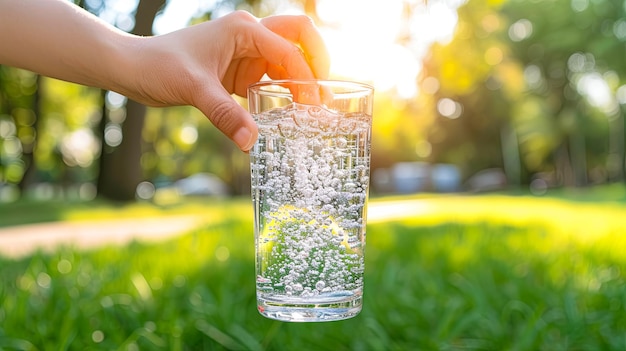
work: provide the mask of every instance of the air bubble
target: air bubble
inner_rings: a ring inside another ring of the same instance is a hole
[[[262,167],[252,166],[252,185],[259,217],[263,219],[267,226],[260,229],[258,242],[270,241],[271,252],[261,256],[258,275],[272,281],[276,290],[270,294],[298,295],[303,296],[343,289],[347,286],[362,287],[360,275],[352,272],[362,272],[363,259],[351,257],[355,252],[351,247],[360,245],[364,230],[362,219],[366,197],[367,184],[358,182],[369,178],[369,159],[368,150],[362,146],[368,141],[371,120],[370,116],[353,116],[345,117],[324,108],[293,104],[284,109],[277,109],[261,117],[255,116],[259,126],[259,142],[254,149],[253,161]],[[348,237],[353,239],[351,245],[344,242]],[[278,136],[278,125],[282,134]]]

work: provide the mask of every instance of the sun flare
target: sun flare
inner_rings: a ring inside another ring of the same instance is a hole
[[[456,10],[467,0],[315,0],[315,11],[320,20],[318,24],[322,35],[331,55],[331,77],[338,79],[349,79],[372,84],[379,91],[395,90],[397,95],[403,98],[412,98],[418,94],[417,79],[421,69],[421,62],[433,42],[448,42],[454,33],[458,18]],[[163,34],[184,27],[191,17],[214,7],[216,2],[212,0],[169,0],[168,5],[155,21],[155,34]],[[267,2],[276,5],[273,14],[303,14],[302,3],[276,0]],[[217,6],[213,16],[218,17],[233,10]]]
[[[461,3],[448,1],[390,0],[383,3],[376,0],[318,0],[317,13],[322,23],[320,30],[331,54],[331,76],[339,78],[352,79],[371,83],[379,91],[395,90],[400,97],[411,98],[417,94],[417,78],[421,70],[421,60],[433,41],[446,41],[452,34],[457,21],[456,8]]]

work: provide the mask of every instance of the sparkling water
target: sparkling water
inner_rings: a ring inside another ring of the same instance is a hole
[[[371,128],[371,116],[360,114],[340,114],[315,106],[293,104],[286,107],[272,110],[255,116],[259,129],[259,140],[251,151],[252,196],[255,209],[256,273],[258,308],[261,313],[274,318],[288,320],[334,320],[352,317],[361,310],[364,264],[366,206],[369,182],[369,151]]]

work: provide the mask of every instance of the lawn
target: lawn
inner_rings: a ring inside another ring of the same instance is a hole
[[[421,197],[421,209],[409,218],[390,221],[379,218],[368,224],[364,308],[360,315],[347,321],[320,323],[283,323],[262,318],[255,309],[253,239],[249,203],[208,204],[203,210],[211,214],[222,208],[220,220],[173,240],[155,244],[134,243],[124,247],[107,247],[85,252],[63,247],[53,254],[38,254],[16,261],[0,260],[0,350],[437,350],[626,350],[626,206],[622,195],[615,195],[621,186],[601,197],[596,191],[541,198],[502,195]],[[75,211],[68,207],[58,218],[78,220],[91,217],[88,207],[80,207]],[[117,216],[119,211],[101,203],[93,217]],[[400,204],[408,198],[373,199],[373,205]],[[181,211],[186,207],[150,209],[136,213],[165,213]],[[201,211],[201,204],[186,208]]]

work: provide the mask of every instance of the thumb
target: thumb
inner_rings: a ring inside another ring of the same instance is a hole
[[[232,140],[233,140],[242,151],[247,151],[251,149],[258,137],[258,129],[255,122],[247,111],[233,99],[231,95],[219,84],[217,88],[208,87],[204,93],[199,94],[199,97],[195,104],[198,109],[205,114],[215,127]]]

